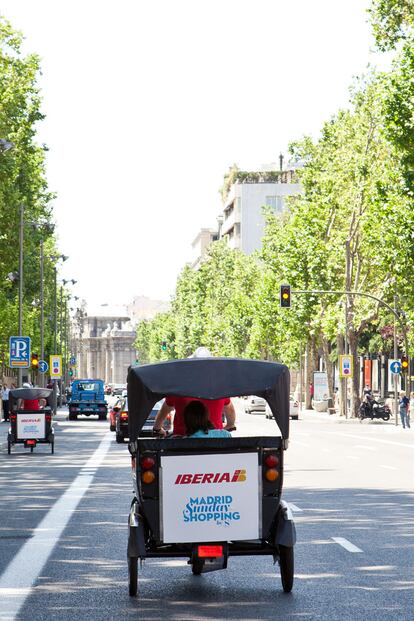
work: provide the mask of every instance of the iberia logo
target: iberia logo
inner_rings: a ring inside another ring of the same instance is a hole
[[[199,473],[191,474],[193,473],[178,474],[175,483],[179,485],[188,484],[224,483],[222,482],[231,483],[246,482],[246,469],[237,469],[232,473],[228,472],[210,473]]]

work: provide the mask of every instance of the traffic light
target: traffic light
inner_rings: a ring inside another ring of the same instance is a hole
[[[164,339],[161,343],[161,347],[162,351],[166,351],[167,349],[167,343]]]
[[[39,358],[38,354],[34,353],[31,356],[31,366],[33,370],[37,370],[39,366]]]
[[[408,373],[409,367],[409,360],[407,355],[405,354],[401,356],[401,368],[403,373]]]
[[[69,376],[72,377],[73,377],[73,375],[74,373],[72,368],[70,368],[69,371]]]
[[[290,308],[291,306],[291,289],[290,285],[281,285],[280,288],[280,307],[283,308]]]

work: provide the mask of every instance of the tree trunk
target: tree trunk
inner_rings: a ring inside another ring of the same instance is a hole
[[[328,384],[329,397],[334,403],[334,379],[333,364],[330,358],[331,348],[330,344],[324,337],[322,340],[322,344],[325,362]]]
[[[349,351],[353,358],[353,374],[351,382],[351,417],[357,417],[360,404],[360,367],[358,353],[358,333],[351,329],[348,332]]]
[[[345,416],[345,406],[346,400],[345,402],[346,397],[344,393],[345,384],[346,380],[340,378],[339,383],[339,410],[340,416]],[[344,353],[344,340],[343,335],[338,334],[337,339],[338,364],[339,369],[339,356]]]

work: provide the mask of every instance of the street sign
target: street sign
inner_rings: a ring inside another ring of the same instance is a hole
[[[9,364],[10,368],[29,368],[31,359],[31,338],[22,336],[11,336],[9,340],[10,349],[9,352]]]
[[[40,373],[45,373],[48,371],[49,367],[48,363],[44,360],[40,360],[39,363],[38,368]]]
[[[393,374],[397,375],[401,373],[401,362],[398,360],[389,360],[389,371]]]
[[[50,357],[50,361],[51,377],[57,379],[61,378],[62,374],[62,356],[60,355],[51,355]]]
[[[339,378],[345,378],[352,377],[353,373],[353,355],[344,354],[339,356]]]
[[[76,366],[76,360],[75,356],[72,356],[70,359],[70,365],[72,366]]]

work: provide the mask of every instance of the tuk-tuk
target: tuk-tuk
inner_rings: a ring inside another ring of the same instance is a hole
[[[11,447],[16,444],[22,444],[32,452],[37,444],[50,444],[52,455],[54,452],[54,433],[52,424],[53,390],[44,388],[21,388],[19,389],[10,390],[9,396],[10,412],[10,426],[7,439],[8,445],[8,454],[11,454]],[[46,404],[40,407],[40,400]]]
[[[138,559],[174,557],[186,557],[194,575],[226,568],[229,556],[269,555],[279,563],[283,590],[289,593],[293,587],[295,528],[290,508],[281,498],[283,479],[283,451],[288,447],[290,370],[284,365],[271,362],[223,358],[194,358],[133,367],[128,373],[129,433],[135,493],[130,509],[128,546],[129,594],[135,596],[138,590]],[[140,432],[154,404],[166,396],[187,397],[211,400],[252,394],[265,398],[282,435],[271,436],[203,438],[175,437],[140,437]]]

